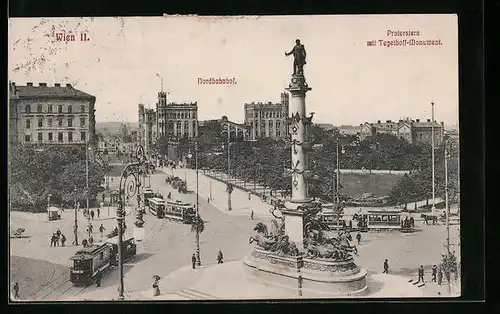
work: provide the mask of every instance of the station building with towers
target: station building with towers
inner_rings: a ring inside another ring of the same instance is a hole
[[[260,138],[285,139],[287,138],[287,131],[286,120],[288,116],[289,100],[289,94],[285,92],[281,92],[281,101],[278,103],[274,103],[270,102],[266,103],[258,102],[246,103],[244,104],[245,120],[244,124],[248,127],[248,134],[247,138],[250,140],[256,140]]]

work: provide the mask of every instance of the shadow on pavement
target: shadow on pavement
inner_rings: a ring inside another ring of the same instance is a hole
[[[368,293],[369,295],[374,294],[380,292],[383,288],[383,283],[374,279],[373,279],[372,275],[378,274],[372,271],[368,271],[366,279],[368,288]]]
[[[130,263],[135,264],[144,260],[154,255],[155,254],[147,253],[138,253],[134,258],[129,261]]]

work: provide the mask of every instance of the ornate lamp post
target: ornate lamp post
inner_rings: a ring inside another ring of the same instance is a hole
[[[119,293],[118,300],[124,300],[123,266],[123,261],[122,257],[123,251],[122,245],[123,241],[123,235],[125,227],[125,219],[124,206],[126,197],[133,197],[137,192],[140,185],[140,175],[146,173],[146,159],[144,149],[141,145],[138,145],[136,153],[137,162],[129,164],[123,169],[120,180],[119,191],[119,202],[117,212],[118,234],[118,265],[120,282],[119,283]],[[142,226],[139,222],[139,216],[136,224],[137,227]],[[128,177],[132,177],[133,178],[127,182]]]

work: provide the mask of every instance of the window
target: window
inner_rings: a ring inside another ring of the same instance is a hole
[[[68,105],[68,113],[72,113],[72,106],[70,105]]]
[[[38,104],[37,107],[37,111],[38,113],[42,113],[43,109],[43,106],[40,104]]]
[[[38,141],[42,141],[43,139],[43,133],[38,133]]]
[[[196,112],[192,112],[192,115],[193,119],[196,119]]]
[[[50,132],[48,134],[48,139],[49,141],[53,141],[53,134],[54,133]]]
[[[86,141],[86,132],[81,132],[80,136],[81,140],[82,141]],[[106,144],[105,145],[106,147]]]
[[[80,117],[80,127],[84,127],[85,125],[85,117]]]
[[[52,113],[53,111],[53,106],[52,105],[48,105],[48,113]]]
[[[58,105],[58,113],[62,113],[63,111],[63,105]]]
[[[63,126],[63,121],[60,117],[58,120],[58,126],[61,127]]]
[[[51,127],[52,127],[52,118],[49,118],[48,121],[48,126]]]
[[[72,118],[68,118],[68,127],[72,127],[73,125],[72,121],[74,120]]]
[[[63,134],[64,133],[60,132],[58,134],[58,142],[63,142]]]
[[[38,126],[39,128],[43,127],[43,120],[44,119],[40,118],[38,120]]]
[[[31,123],[29,122],[31,122],[28,118],[26,121],[26,128],[30,128]]]
[[[25,135],[25,140],[26,142],[30,142],[31,138],[30,139],[30,135]]]
[[[85,105],[81,105],[80,108],[81,113],[85,113]]]
[[[68,132],[68,141],[71,142],[73,141],[73,132]]]
[[[25,106],[25,113],[31,113],[31,104],[30,106],[29,104]]]

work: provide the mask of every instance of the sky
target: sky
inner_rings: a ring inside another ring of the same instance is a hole
[[[154,108],[161,85],[161,78],[169,102],[197,102],[199,119],[215,119],[227,115],[231,121],[242,122],[244,118],[244,102],[279,102],[281,93],[291,80],[293,56],[285,57],[284,53],[292,49],[296,39],[300,39],[307,51],[307,63],[303,70],[311,90],[306,97],[306,112],[315,112],[314,122],[322,123],[358,125],[366,121],[395,120],[407,117],[423,119],[431,118],[431,102],[435,102],[435,119],[449,125],[458,124],[458,24],[456,15],[337,15],[331,16],[211,17],[189,16],[69,18],[33,18],[9,19],[9,80],[19,84],[46,82],[50,87],[55,83],[72,84],[75,88],[96,96],[96,121],[138,122],[138,103]],[[412,39],[421,40],[441,40],[442,45],[428,46],[383,47],[378,40]],[[235,78],[236,85],[198,85],[198,78],[220,78]],[[388,31],[419,31],[419,36],[388,36]],[[76,41],[56,41],[56,33],[76,34]],[[367,46],[368,40],[376,40],[377,46]],[[81,42],[80,33],[86,33],[88,40]]]

